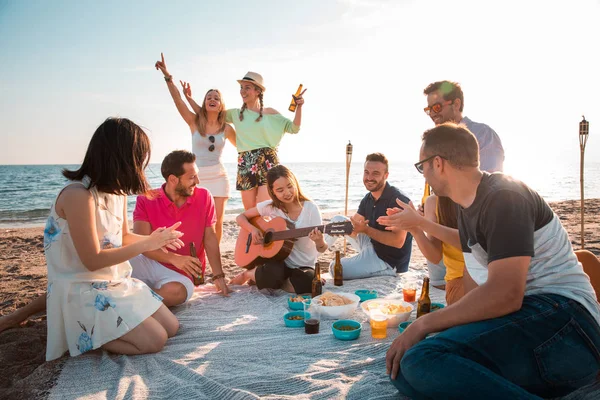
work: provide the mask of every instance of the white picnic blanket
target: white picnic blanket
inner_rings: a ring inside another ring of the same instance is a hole
[[[388,329],[388,338],[381,340],[371,339],[369,323],[359,306],[353,318],[363,322],[362,334],[356,341],[339,341],[332,336],[331,321],[322,321],[319,335],[306,335],[303,328],[288,328],[284,326],[283,315],[288,312],[287,299],[289,295],[282,291],[258,291],[256,287],[238,286],[230,298],[224,298],[205,289],[197,292],[189,303],[174,310],[181,324],[179,333],[169,340],[165,348],[158,354],[138,356],[118,356],[99,351],[68,359],[49,397],[53,399],[75,398],[102,399],[188,398],[193,399],[330,399],[334,398],[361,399],[397,399],[399,395],[385,373],[385,354],[392,340],[399,334],[397,329]],[[358,289],[375,289],[381,296],[401,297],[400,279],[379,277],[345,282],[343,287],[334,287],[330,279],[324,289],[334,292],[353,292]],[[431,288],[432,301],[443,302],[445,292]],[[411,271],[419,278],[425,271]]]

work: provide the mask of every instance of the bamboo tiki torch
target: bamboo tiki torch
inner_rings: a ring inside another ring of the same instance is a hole
[[[348,217],[348,198],[349,178],[350,168],[352,156],[352,150],[353,148],[350,140],[346,147],[346,177],[345,204],[344,215]],[[346,246],[347,244],[346,237],[344,237],[344,244],[343,253],[346,254]]]
[[[586,144],[588,139],[589,131],[589,122],[585,120],[585,115],[579,125],[579,129],[580,157],[580,179],[581,201],[581,249],[584,249],[585,242],[584,237],[584,211],[585,207],[584,198],[584,155]]]

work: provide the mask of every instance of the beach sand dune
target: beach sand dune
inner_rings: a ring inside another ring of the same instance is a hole
[[[47,391],[53,385],[64,358],[45,364],[46,326],[45,313],[31,319],[21,327],[0,333],[0,398],[23,399],[44,398]],[[5,315],[26,304],[36,297],[45,293],[47,281],[45,260],[43,250],[43,227],[29,228],[0,229],[0,315]],[[580,201],[564,201],[550,204],[567,229],[575,249],[580,249]],[[600,199],[586,200],[585,248],[600,256]],[[224,234],[222,243],[223,265],[227,276],[232,277],[242,270],[234,263],[234,248],[237,235],[237,226],[233,220],[227,220],[224,225]],[[411,261],[411,270],[425,272],[426,262],[415,244]],[[328,262],[333,259],[335,250],[341,250],[342,240],[319,257],[319,262],[323,271],[327,271]],[[331,215],[324,215],[326,220]]]

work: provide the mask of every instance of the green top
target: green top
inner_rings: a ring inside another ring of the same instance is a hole
[[[260,121],[256,123],[259,114],[253,111],[246,109],[244,112],[244,119],[240,122],[239,115],[240,109],[229,109],[226,114],[226,122],[234,124],[236,131],[236,141],[238,153],[267,147],[270,148],[276,148],[279,144],[283,136],[286,132],[291,133],[298,133],[300,127],[294,125],[292,121],[279,114],[264,114]]]

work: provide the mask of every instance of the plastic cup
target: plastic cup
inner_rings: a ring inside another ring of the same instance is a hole
[[[305,334],[315,334],[319,333],[320,322],[321,318],[321,308],[323,304],[321,300],[317,299],[306,299],[302,302],[305,315]]]
[[[370,318],[371,334],[373,338],[378,339],[385,339],[387,336],[387,317],[380,309],[375,309],[370,312]]]
[[[417,287],[416,282],[415,282],[411,280],[403,282],[402,287],[403,296],[403,300],[407,302],[415,302],[416,300],[416,295]]]

